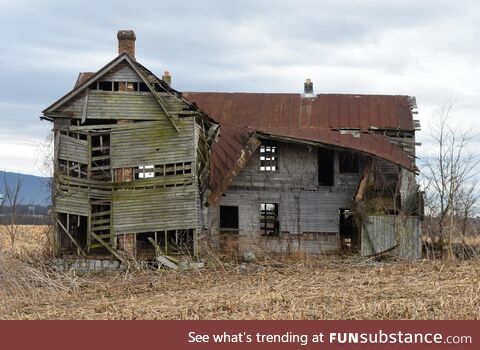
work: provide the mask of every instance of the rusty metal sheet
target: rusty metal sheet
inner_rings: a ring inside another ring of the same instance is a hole
[[[341,128],[357,128],[363,130],[367,130],[371,127],[386,129],[414,130],[411,107],[411,100],[410,96],[394,95],[364,95],[342,94],[320,94],[313,98],[304,98],[299,94],[271,93],[249,93],[187,92],[182,95],[188,100],[197,104],[200,109],[222,124],[245,126],[255,128],[278,127],[285,127],[296,128],[302,126],[306,127]]]

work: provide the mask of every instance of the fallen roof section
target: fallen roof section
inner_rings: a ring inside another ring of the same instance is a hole
[[[261,143],[260,138],[275,139],[281,141],[327,147],[335,147],[341,149],[358,151],[366,155],[385,160],[411,171],[417,171],[412,158],[408,154],[389,142],[384,136],[365,132],[358,135],[343,134],[336,130],[317,128],[271,128],[267,130],[221,124],[220,129],[220,135],[217,141],[213,146],[210,167],[210,185],[211,193],[208,199],[210,204],[217,204],[223,194],[232,182],[234,178],[243,168]],[[303,136],[300,139],[299,134]]]

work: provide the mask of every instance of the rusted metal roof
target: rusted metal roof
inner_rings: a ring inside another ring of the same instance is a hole
[[[212,204],[218,202],[222,193],[226,190],[236,174],[238,174],[260,143],[258,137],[266,137],[301,143],[303,142],[355,150],[371,156],[386,160],[412,171],[416,170],[413,159],[405,152],[389,142],[386,136],[371,133],[372,129],[414,130],[412,118],[412,98],[405,96],[355,95],[342,95],[326,94],[318,95],[314,98],[304,98],[298,94],[217,93],[189,93],[182,94],[185,98],[197,104],[199,108],[220,123],[220,137],[212,149],[210,189],[213,190],[209,200]],[[360,129],[358,134],[341,133],[340,129]]]
[[[261,142],[253,135],[250,129],[243,127],[234,126],[223,124],[220,128],[220,132],[216,142],[213,144],[210,162],[210,184],[211,194],[208,199],[210,203],[217,203],[224,192],[236,176],[246,164],[249,159]]]
[[[79,73],[77,80],[74,86],[74,89],[78,87],[95,75],[95,72],[83,72]]]
[[[300,94],[270,93],[247,93],[187,92],[182,95],[195,103],[204,111],[220,123],[266,129],[280,127],[289,128],[293,130],[300,128],[326,128],[330,129],[351,128],[366,130],[372,128],[387,129],[414,130],[412,115],[413,100],[410,96],[388,95],[320,94],[312,98],[305,98]]]

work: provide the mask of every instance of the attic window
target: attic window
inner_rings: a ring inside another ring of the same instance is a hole
[[[134,82],[127,82],[126,85],[126,91],[137,91],[138,89],[138,83]]]
[[[276,145],[272,143],[267,144],[262,144],[260,147],[259,158],[260,156],[260,171],[270,172],[274,172],[278,170],[278,150]]]
[[[261,203],[260,206],[261,211],[260,224],[260,229],[262,232],[262,236],[269,236],[274,237],[279,235],[280,229],[279,231],[278,208],[278,203]]]
[[[359,172],[359,159],[358,154],[350,152],[340,152],[339,155],[339,172],[342,173],[351,173],[355,174]]]
[[[148,92],[150,91],[146,84],[144,83],[139,83],[139,91],[142,92]]]
[[[135,178],[138,179],[142,179],[151,178],[155,177],[155,166],[153,165],[142,165],[138,167],[138,171],[135,172]]]
[[[100,81],[98,84],[98,90],[108,91],[112,91],[113,89],[113,83],[110,81]]]

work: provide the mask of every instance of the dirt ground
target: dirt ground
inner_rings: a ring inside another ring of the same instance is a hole
[[[40,268],[38,262],[9,257],[4,253],[0,264],[0,319],[480,319],[480,261],[474,260],[457,262],[421,261],[413,263],[399,262],[378,262],[370,259],[329,257],[285,263],[271,260],[255,263],[235,265],[213,263],[203,270],[181,272],[144,270],[130,273],[77,275],[73,273],[61,274],[52,271],[44,265]],[[42,251],[42,243],[37,248]]]

